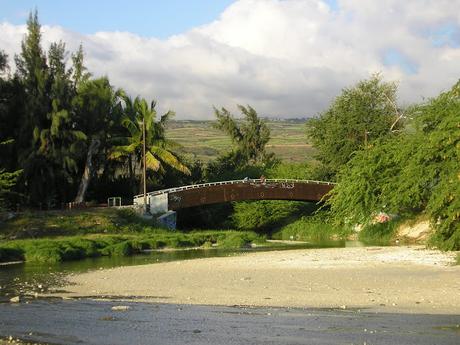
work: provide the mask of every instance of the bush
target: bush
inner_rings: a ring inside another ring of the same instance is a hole
[[[340,237],[340,238],[345,237],[349,232],[342,227],[336,227],[325,219],[325,214],[308,217],[303,217],[285,226],[284,226],[272,235],[273,239],[289,240],[314,241],[322,241]]]
[[[292,201],[266,200],[259,201],[251,201],[234,203],[234,213],[232,217],[234,223],[237,228],[243,230],[257,231],[258,232],[267,231],[288,221],[293,218],[297,218],[300,213],[309,212],[315,207],[314,204]]]
[[[35,246],[27,246],[25,250],[25,260],[29,262],[57,263],[63,261],[64,256],[62,250],[59,246],[59,243],[45,242],[46,243],[41,243]]]
[[[459,125],[460,99],[460,81],[449,91],[444,93],[424,104],[416,106],[410,111],[413,118],[413,129],[375,142],[364,150],[355,153],[339,174],[339,183],[332,191],[332,197],[327,201],[337,222],[353,224],[369,224],[373,214],[381,211],[405,216],[417,214],[424,211],[429,215],[436,232],[432,242],[443,250],[460,250],[460,144]]]
[[[23,253],[20,249],[10,248],[0,248],[0,262],[23,261],[24,257]]]
[[[397,229],[401,221],[399,220],[393,220],[383,223],[379,223],[369,224],[364,227],[359,234],[359,240],[366,244],[375,245],[389,245],[394,237]]]
[[[223,239],[218,242],[218,246],[224,248],[241,248],[250,247],[252,242],[258,241],[260,242],[264,240],[263,238],[254,233],[248,232],[233,232],[224,237]]]
[[[110,245],[102,249],[102,251],[101,251],[103,255],[116,256],[129,256],[133,254],[134,252],[133,248],[130,242],[129,241],[125,241],[125,242],[118,243],[116,244]]]

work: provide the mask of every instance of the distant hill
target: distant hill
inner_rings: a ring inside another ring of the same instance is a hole
[[[219,153],[228,151],[231,147],[231,140],[220,131],[212,127],[213,121],[207,120],[176,120],[169,123],[167,127],[167,137],[182,145],[182,153],[194,159],[198,159],[204,162],[208,162],[217,157]],[[265,119],[271,131],[271,139],[268,144],[268,152],[274,152],[282,161],[295,162],[301,162],[307,160],[311,160],[315,150],[307,142],[304,125],[306,118],[296,118],[294,119]]]

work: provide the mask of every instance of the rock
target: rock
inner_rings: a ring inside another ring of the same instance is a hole
[[[113,311],[126,311],[130,309],[132,307],[128,306],[114,306],[110,309]]]
[[[16,297],[12,297],[10,300],[11,303],[20,303],[21,299],[20,296],[14,296]]]

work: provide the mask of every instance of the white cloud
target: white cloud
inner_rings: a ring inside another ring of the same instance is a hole
[[[324,110],[341,89],[376,72],[382,72],[386,79],[399,81],[400,101],[406,103],[419,101],[424,97],[431,97],[448,88],[460,77],[459,46],[434,46],[429,33],[446,24],[460,27],[460,2],[456,0],[390,0],[382,1],[338,0],[338,10],[332,11],[321,0],[239,0],[226,9],[218,20],[165,40],[146,38],[126,32],[101,32],[90,36],[69,31],[61,27],[43,27],[44,47],[48,46],[50,42],[63,39],[70,50],[75,50],[82,41],[84,46],[87,66],[94,75],[107,75],[116,86],[125,88],[129,93],[157,99],[160,110],[174,109],[179,118],[212,118],[212,105],[235,109],[235,104],[251,104],[261,115],[284,116],[310,116]],[[20,41],[25,32],[25,27],[2,23],[0,27],[0,47],[12,55],[20,50]],[[417,66],[415,74],[406,74],[399,65],[384,66],[384,56],[389,50],[398,51]]]

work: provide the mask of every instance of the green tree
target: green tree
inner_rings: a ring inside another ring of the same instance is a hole
[[[207,179],[212,180],[242,178],[246,176],[260,176],[265,170],[270,168],[277,164],[278,162],[273,153],[267,153],[265,147],[270,138],[270,131],[264,120],[258,117],[257,112],[250,106],[245,106],[237,105],[244,117],[242,120],[235,119],[231,113],[225,108],[218,109],[214,108],[215,115],[217,119],[214,126],[227,134],[231,139],[233,146],[231,151],[222,154],[213,161],[209,163],[206,172]]]
[[[121,124],[126,130],[126,136],[118,139],[120,144],[114,147],[111,154],[111,159],[121,160],[125,161],[130,175],[133,181],[141,174],[143,154],[143,132],[145,123],[146,163],[146,169],[155,172],[164,173],[164,166],[168,166],[185,174],[190,174],[188,167],[184,165],[174,151],[179,146],[174,142],[167,139],[165,133],[165,125],[174,114],[171,110],[160,117],[159,121],[155,121],[157,113],[155,109],[156,104],[153,100],[149,105],[146,100],[138,97],[133,100],[126,96],[125,101],[124,115],[121,120]]]
[[[332,213],[338,223],[359,224],[369,223],[377,212],[382,211],[409,216],[421,212],[427,212],[431,219],[440,247],[447,249],[460,249],[460,140],[459,121],[460,105],[460,82],[450,90],[424,104],[413,107],[410,114],[414,119],[413,130],[384,138],[374,142],[367,150],[357,152],[338,174],[338,184],[332,191],[331,198],[327,201],[331,206]]]
[[[38,150],[38,155],[42,156],[49,166],[53,168],[54,181],[57,198],[63,201],[69,199],[72,195],[67,190],[76,183],[76,175],[78,171],[77,161],[80,147],[86,139],[86,135],[81,130],[77,129],[75,124],[76,118],[72,105],[74,99],[77,94],[71,79],[72,69],[66,69],[66,58],[67,54],[64,43],[60,42],[51,44],[48,54],[49,74],[49,88],[48,95],[51,105],[47,115],[47,122],[44,128],[40,132],[40,146]]]
[[[233,156],[247,164],[253,164],[269,162],[273,155],[266,152],[265,147],[270,139],[270,130],[264,121],[258,117],[257,112],[250,106],[245,107],[239,104],[238,107],[244,117],[244,121],[237,121],[227,109],[223,108],[220,110],[214,108],[215,115],[217,119],[215,127],[225,132],[230,138],[235,147]]]
[[[97,171],[102,171],[102,174],[109,174],[113,178],[117,167],[111,166],[110,161],[108,158],[112,145],[113,136],[121,136],[121,128],[120,124],[122,113],[123,90],[114,88],[106,77],[95,79],[90,79],[76,75],[74,78],[74,82],[77,88],[77,94],[73,101],[73,108],[75,112],[76,126],[81,132],[85,134],[86,139],[80,149],[80,154],[79,185],[74,202],[83,202],[91,182]],[[73,70],[83,69],[80,67]],[[82,56],[79,58],[81,62]]]
[[[73,104],[77,89],[76,80],[84,78],[84,68],[79,58],[82,53],[81,48],[74,56],[74,66],[68,68],[68,53],[63,42],[51,43],[47,55],[41,47],[41,27],[38,21],[38,16],[36,11],[30,14],[27,25],[27,33],[21,45],[21,53],[15,58],[17,67],[15,77],[22,86],[23,90],[23,110],[19,117],[19,130],[16,142],[19,165],[25,169],[22,180],[23,189],[31,204],[47,203],[50,207],[54,203],[66,201],[70,198],[77,180],[79,148],[87,136],[76,125],[76,115],[73,108]]]
[[[400,115],[396,105],[396,84],[383,82],[380,75],[374,75],[370,79],[362,81],[352,88],[347,88],[343,90],[341,95],[336,98],[328,110],[307,122],[307,135],[318,152],[316,157],[322,165],[321,169],[325,179],[333,179],[340,168],[348,162],[354,153],[371,145],[374,141],[386,136],[400,125],[399,119]]]

